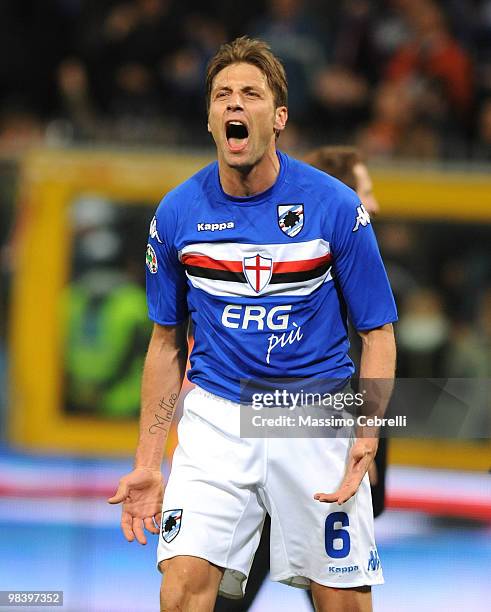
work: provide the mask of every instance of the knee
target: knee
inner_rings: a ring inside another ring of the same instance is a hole
[[[160,592],[160,608],[161,612],[176,612],[184,610],[190,591],[194,588],[189,569],[187,566],[172,559],[161,563],[161,567],[163,575]]]
[[[209,564],[202,560],[193,558],[189,559],[174,558],[161,562],[161,569],[164,574],[161,585],[160,598],[160,608],[161,612],[180,612],[184,610],[189,609],[192,604],[203,599],[208,599],[207,595],[215,588],[214,581],[210,579]]]

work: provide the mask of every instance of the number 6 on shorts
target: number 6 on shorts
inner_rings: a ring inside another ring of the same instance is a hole
[[[339,559],[348,556],[350,549],[350,536],[348,531],[344,527],[349,527],[349,518],[346,512],[333,512],[326,517],[325,524],[325,548],[326,552],[329,557]],[[343,546],[335,548],[333,543],[337,540],[341,540]],[[335,527],[335,523],[341,523],[341,527]]]

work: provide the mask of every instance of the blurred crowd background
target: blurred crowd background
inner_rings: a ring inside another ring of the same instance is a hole
[[[347,0],[328,2],[320,0],[251,0],[247,2],[173,0],[28,0],[19,2],[4,0],[0,6],[0,151],[33,142],[114,142],[198,146],[211,144],[204,129],[203,77],[206,64],[221,42],[245,33],[264,38],[284,61],[289,80],[291,122],[282,146],[299,149],[329,142],[356,143],[372,157],[491,160],[491,1],[487,0]]]

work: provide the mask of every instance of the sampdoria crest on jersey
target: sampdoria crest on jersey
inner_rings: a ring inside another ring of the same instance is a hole
[[[267,258],[257,254],[254,256],[248,257],[244,257],[243,262],[243,268],[244,274],[249,284],[256,293],[260,293],[268,284],[272,276],[273,262],[272,258]]]
[[[353,226],[352,232],[356,232],[359,228],[360,225],[364,227],[371,223],[370,216],[363,204],[360,204],[356,210],[357,214],[354,227]]]
[[[154,216],[150,224],[150,228],[149,233],[150,233],[150,237],[156,239],[159,243],[163,244],[158,233],[156,216]]]
[[[165,510],[162,516],[162,525],[161,533],[162,531],[162,536],[165,542],[169,543],[176,538],[180,530],[182,518],[183,510],[181,509]]]
[[[146,257],[146,263],[147,267],[152,274],[157,274],[158,266],[156,254],[153,248],[150,244],[147,244]]]
[[[280,204],[277,206],[278,216],[278,223],[281,230],[288,236],[292,238],[299,234],[303,227],[304,223],[304,208],[303,204]]]

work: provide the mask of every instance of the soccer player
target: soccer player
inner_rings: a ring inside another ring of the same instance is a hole
[[[372,182],[368,169],[360,153],[355,147],[347,146],[322,146],[311,151],[302,159],[314,167],[340,180],[356,192],[368,213],[373,217],[379,212],[379,205],[374,194]],[[218,597],[215,607],[214,612],[244,612],[250,608],[261,586],[269,571],[270,559],[269,549],[270,531],[270,518],[267,514],[264,524],[259,545],[255,555],[248,581],[245,596],[242,600],[226,600]],[[374,518],[381,514],[385,505],[386,438],[381,438],[375,458],[369,469],[369,474],[373,512]],[[351,350],[350,355],[359,366],[359,350],[353,356],[353,345],[358,346],[357,338],[350,333]]]
[[[354,368],[348,356],[347,313],[362,337],[361,377],[387,379],[394,376],[395,348],[392,325],[398,316],[367,212],[354,193],[339,181],[278,151],[275,142],[287,123],[287,85],[283,67],[265,43],[243,37],[221,47],[207,68],[208,128],[216,144],[218,159],[164,197],[152,222],[146,260],[149,313],[155,324],[143,372],[140,435],[133,472],[123,477],[110,503],[123,503],[122,528],[127,540],[147,543],[143,528],[155,534],[160,523],[158,566],[162,572],[161,611],[211,612],[218,592],[233,598],[242,597],[266,511],[271,515],[271,573],[273,579],[311,590],[318,610],[371,611],[371,585],[384,582],[374,539],[367,470],[377,450],[377,437],[337,438],[240,438],[241,380],[295,378],[349,380]],[[185,373],[187,316],[193,320],[194,342],[188,378],[197,385],[186,397],[178,430],[179,440],[161,508],[163,482],[160,468],[165,440]]]

